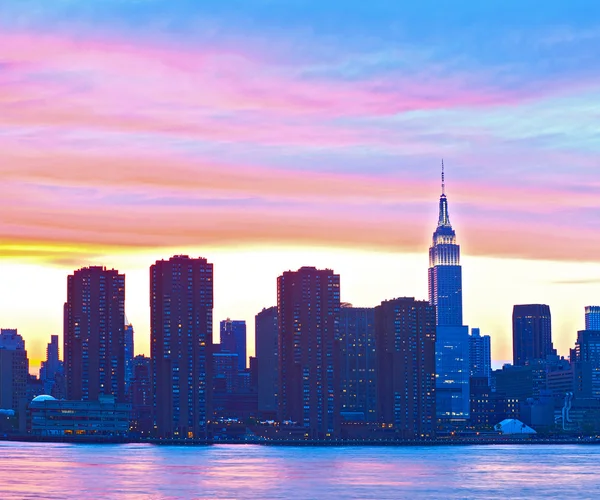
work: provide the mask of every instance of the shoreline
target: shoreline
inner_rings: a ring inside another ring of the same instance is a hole
[[[324,441],[302,440],[261,440],[257,439],[239,440],[206,440],[142,438],[138,438],[107,436],[89,436],[83,437],[55,436],[5,435],[0,437],[0,442],[49,443],[109,445],[120,444],[150,444],[160,446],[181,446],[248,445],[304,447],[372,447],[376,446],[407,447],[470,446],[517,445],[600,445],[600,438],[593,437],[583,438],[532,438],[528,437],[504,438],[459,439],[461,438],[407,441],[377,440],[338,440]]]

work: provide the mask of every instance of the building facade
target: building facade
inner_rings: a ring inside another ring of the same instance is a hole
[[[471,369],[470,372],[471,377],[488,377],[488,385],[491,375],[491,339],[489,335],[481,335],[479,328],[472,328],[469,340],[470,349],[469,350],[469,357]]]
[[[255,316],[255,337],[256,371],[258,395],[258,411],[261,418],[275,419],[277,414],[278,402],[278,383],[279,373],[278,350],[278,321],[277,306],[265,308]]]
[[[428,283],[430,304],[436,306],[436,394],[437,400],[436,404],[437,418],[443,420],[465,420],[469,418],[470,402],[469,380],[471,367],[469,357],[469,338],[468,327],[463,325],[462,290],[462,269],[460,263],[460,247],[457,243],[456,234],[450,222],[442,162],[442,193],[440,197],[438,224],[432,239],[432,244],[429,250],[429,268]]]
[[[378,374],[377,379],[377,416],[379,422],[393,426],[398,436],[409,439],[434,436],[436,427],[435,328],[435,307],[425,301],[417,301],[413,298],[400,298],[382,302],[374,311]]]
[[[574,369],[575,393],[577,397],[584,398],[593,398],[600,399],[600,330],[584,330],[578,332],[576,344],[571,361]]]
[[[213,265],[203,258],[192,259],[188,256],[182,255],[173,257],[167,261],[157,261],[150,269],[151,338],[152,382],[154,390],[153,413],[155,432],[158,436],[168,438],[205,438],[212,410],[211,406],[212,384],[213,276]]]
[[[585,306],[585,330],[600,330],[600,306]]]
[[[242,371],[246,369],[247,351],[246,322],[242,320],[233,320],[229,319],[220,322],[220,339],[221,351],[226,351],[238,354],[238,370]]]
[[[125,390],[128,395],[130,390],[130,385],[134,375],[134,329],[132,324],[128,323],[124,327],[124,352],[125,374]]]
[[[353,414],[352,418],[372,422],[376,420],[377,414],[377,397],[375,331],[375,309],[353,307],[342,304],[340,318],[341,357],[340,361],[341,375],[341,408],[342,414]]]
[[[339,331],[340,309],[340,277],[331,270],[318,270],[313,267],[303,267],[296,272],[288,271],[278,278],[279,358],[279,390],[278,394],[279,420],[294,422],[305,429],[307,438],[324,439],[338,436],[340,429],[340,403]]]
[[[552,342],[551,316],[549,306],[542,304],[527,304],[525,305],[515,305],[513,309],[513,364],[516,366],[523,366],[531,363],[537,360],[545,361],[548,355],[556,355]]]
[[[124,338],[125,276],[114,269],[109,270],[104,267],[90,267],[78,270],[68,277],[67,294],[67,301],[65,305],[64,358],[64,366],[67,388],[67,399],[72,400],[97,401],[101,395],[113,395],[119,403],[126,400],[125,385]]]
[[[151,379],[151,359],[142,355],[137,355],[133,361],[133,376],[131,380],[129,393],[131,405],[131,431],[142,436],[149,436],[153,430],[152,410],[153,398],[153,393]]]
[[[2,329],[0,332],[0,410],[12,410],[16,412],[20,409],[20,403],[27,397],[27,388],[29,373],[29,364],[24,340],[15,329]]]
[[[34,435],[41,436],[126,436],[129,431],[131,405],[127,403],[118,403],[112,395],[101,395],[98,401],[79,401],[59,400],[47,395],[42,395],[33,399],[28,407],[29,419],[29,432]]]
[[[57,385],[64,385],[63,364],[60,360],[60,354],[59,339],[58,335],[51,335],[51,340],[46,349],[46,360],[41,362],[40,372],[40,376],[44,389],[44,394],[53,394],[60,393],[62,388],[57,387]]]

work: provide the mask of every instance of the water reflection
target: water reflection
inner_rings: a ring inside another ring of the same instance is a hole
[[[600,498],[600,446],[489,446],[422,448],[361,447],[351,448],[303,448],[247,446],[173,447],[145,445],[87,445],[0,443],[0,498],[236,498],[415,498]]]

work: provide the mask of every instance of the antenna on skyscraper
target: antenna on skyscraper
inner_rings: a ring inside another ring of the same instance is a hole
[[[445,195],[445,180],[444,167],[444,163],[442,158],[442,168],[441,172],[442,186],[442,195]]]

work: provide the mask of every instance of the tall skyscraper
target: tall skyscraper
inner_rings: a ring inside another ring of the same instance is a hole
[[[124,327],[124,352],[125,374],[125,389],[127,394],[129,395],[130,385],[134,375],[134,330],[133,325],[128,322]]]
[[[46,360],[41,362],[40,374],[40,378],[44,387],[44,393],[48,395],[52,394],[54,385],[56,384],[56,379],[57,375],[61,375],[63,372],[63,365],[59,358],[60,352],[58,335],[51,335],[51,340],[49,344],[47,344],[46,355]]]
[[[29,364],[24,340],[18,333],[16,329],[2,329],[0,332],[0,409],[19,411],[21,400],[25,399],[27,394],[27,385]]]
[[[152,383],[154,388],[153,411],[156,434],[162,437],[205,438],[207,430],[207,424],[212,414],[211,402],[212,390],[212,340],[213,318],[213,265],[203,258],[192,259],[184,254],[166,261],[161,260],[151,267],[150,278]]]
[[[435,307],[426,301],[417,301],[413,298],[399,298],[382,302],[374,312],[377,356],[378,361],[377,390],[378,419],[383,423],[392,424],[400,437],[409,439],[434,436],[436,424],[435,333]]]
[[[246,351],[246,322],[242,320],[234,320],[228,319],[220,322],[220,338],[221,350],[238,354],[238,370],[242,371],[246,369],[247,352]]]
[[[585,306],[585,330],[600,330],[600,306]]]
[[[460,247],[456,241],[456,234],[450,222],[448,207],[448,202],[445,192],[445,180],[442,162],[442,192],[439,203],[439,215],[437,228],[433,234],[432,244],[429,250],[429,302],[436,306],[437,326],[463,326],[462,307],[462,270],[460,264]]]
[[[442,192],[439,202],[438,226],[433,234],[432,244],[429,251],[429,303],[436,306],[436,389],[436,409],[438,419],[449,420],[465,420],[469,418],[470,406],[469,376],[470,372],[468,327],[463,325],[462,302],[462,270],[460,264],[460,247],[457,243],[455,231],[450,222],[447,197],[445,191],[444,165],[442,161]]]
[[[276,418],[277,412],[279,368],[278,355],[278,320],[277,307],[265,308],[255,316],[255,348],[257,368],[258,406],[259,415],[263,418]]]
[[[125,283],[125,276],[117,271],[95,266],[78,270],[68,277],[67,300],[65,307],[64,355],[65,359],[64,365],[67,387],[67,398],[71,400],[82,400],[97,401],[100,395],[113,395],[118,402],[125,402],[124,327]]]
[[[339,347],[338,340],[340,312],[340,277],[331,270],[318,270],[313,267],[303,267],[297,271],[284,272],[278,279],[279,356],[280,376],[278,405],[280,421],[292,421],[306,428],[306,434],[313,439],[322,439],[336,436],[339,432],[340,404],[339,392],[340,386]]]
[[[549,305],[539,304],[528,304],[526,305],[515,305],[513,309],[513,364],[516,366],[523,366],[534,361],[545,361],[547,356],[556,354],[552,342],[551,317]]]
[[[575,392],[578,397],[600,399],[600,330],[585,330],[578,332],[575,349],[572,353],[572,357],[571,362],[574,367],[575,383]]]
[[[377,409],[376,357],[375,344],[375,308],[358,308],[342,304],[340,326],[341,354],[340,364],[341,370],[341,411],[346,414],[354,414],[353,418],[358,418],[367,421],[375,421]]]
[[[469,373],[473,377],[487,377],[489,385],[491,378],[491,340],[489,335],[481,335],[479,328],[472,328],[469,340],[470,346],[470,351],[469,355],[471,368]]]

